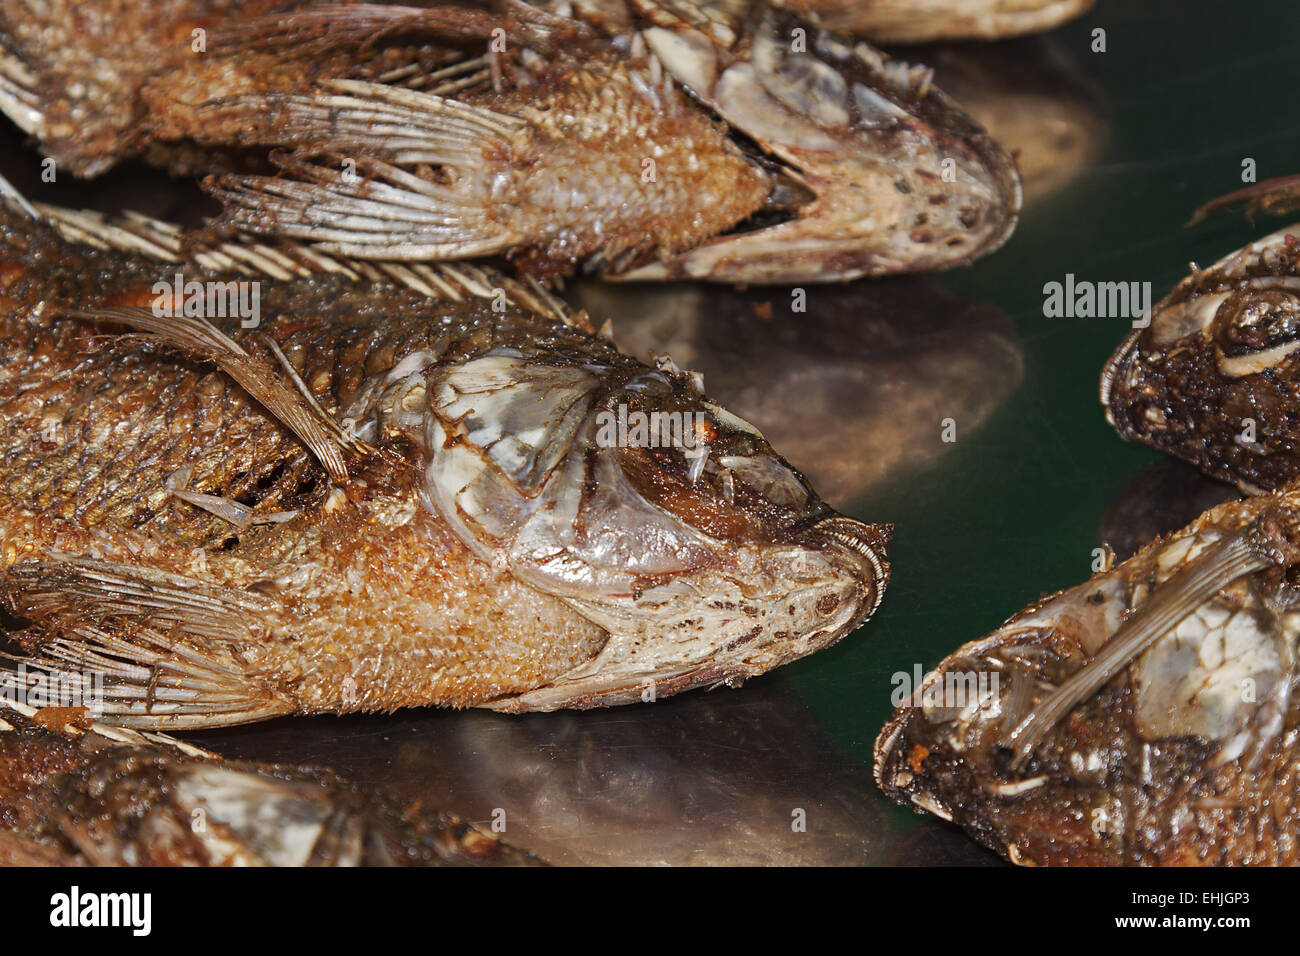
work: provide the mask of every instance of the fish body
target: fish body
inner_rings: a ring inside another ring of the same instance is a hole
[[[182,270],[190,281],[244,278],[68,241],[11,209],[3,226],[0,304],[0,537],[5,611],[27,627],[18,634],[33,666],[101,673],[105,680],[104,719],[153,729],[239,723],[280,714],[481,705],[515,712],[652,700],[695,686],[742,680],[837,641],[875,609],[887,578],[884,527],[864,525],[830,511],[751,426],[709,401],[693,378],[669,363],[646,367],[588,331],[508,304],[500,287],[456,302],[338,275],[260,280],[262,322],[156,314],[160,295]],[[119,231],[102,234],[149,249],[175,235]]]
[[[875,752],[877,782],[897,802],[954,821],[982,843],[1016,863],[1042,865],[1294,865],[1300,862],[1297,838],[1300,708],[1293,696],[1300,625],[1294,575],[1300,494],[1293,486],[1266,496],[1218,505],[1182,530],[1155,541],[1127,561],[1023,610],[992,634],[962,646],[934,669],[880,733]]]
[[[1013,160],[930,82],[930,71],[891,60],[865,44],[845,42],[765,4],[622,2],[555,12],[524,4],[405,7],[307,2],[274,11],[264,0],[170,0],[154,7],[122,2],[82,19],[51,5],[41,17],[19,0],[0,6],[0,35],[8,52],[0,84],[0,105],[62,167],[90,176],[129,156],[141,156],[180,172],[212,172],[205,184],[226,206],[218,227],[301,239],[349,257],[407,261],[509,256],[528,275],[548,276],[576,270],[641,279],[681,277],[733,282],[827,281],[963,265],[1001,245],[1014,227],[1021,199]]]
[[[1300,557],[1300,478],[1293,455],[1298,243],[1283,229],[1191,274],[1146,315],[1106,365],[1100,390],[1108,418],[1122,435],[1171,453],[1255,496],[1214,505],[1183,529],[1157,538],[1121,564],[1105,567],[1087,582],[1034,603],[988,636],[959,648],[936,668],[884,728],[876,744],[876,780],[896,801],[953,820],[986,845],[1017,863],[1111,865],[1300,864],[1295,836],[1300,708],[1293,698],[1300,631],[1295,569]],[[1288,207],[1288,197],[1270,197],[1276,185],[1238,195],[1262,208]]]
[[[1300,428],[1300,271],[1300,250],[1294,225],[1252,243],[1204,269],[1196,269],[1150,311],[1150,324],[1132,331],[1107,364],[1102,379],[1102,399],[1108,419],[1124,438],[1146,444],[1190,462],[1209,475],[1236,484],[1250,494],[1279,488],[1300,473],[1300,456],[1294,439]]]
[[[133,734],[92,722],[83,708],[49,708],[26,713],[5,709],[0,726],[0,860],[7,866],[326,866],[539,865],[537,859],[456,818],[358,789],[327,771],[312,768],[229,761],[162,735]]]

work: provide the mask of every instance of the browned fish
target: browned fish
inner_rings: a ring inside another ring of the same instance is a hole
[[[116,225],[49,211],[68,233],[145,252],[130,254],[70,242],[10,208],[0,234],[0,593],[33,665],[102,676],[104,720],[161,729],[239,723],[281,714],[479,705],[515,712],[652,700],[692,687],[737,682],[836,642],[876,608],[887,578],[885,527],[862,524],[830,511],[752,426],[715,405],[670,360],[646,367],[574,324],[518,308],[488,274],[433,270],[394,272],[429,294],[336,274],[269,280],[264,273],[352,268],[304,250],[233,244],[197,254],[225,275],[192,263],[164,262],[176,234],[138,219]],[[260,292],[260,318],[206,316],[235,309],[236,294]],[[248,262],[264,271],[249,290]]]
[[[826,281],[964,265],[1002,245],[1016,223],[1020,184],[1012,160],[932,84],[930,70],[891,60],[865,44],[842,41],[765,4],[636,0],[551,11],[512,0],[493,10],[472,4],[419,7],[257,0],[172,0],[150,5],[122,0],[87,13],[71,0],[32,6],[21,0],[0,1],[0,107],[64,169],[90,176],[127,157],[140,155],[178,171],[217,171],[206,184],[226,205],[223,227],[308,240],[327,251],[361,258],[428,261],[507,255],[525,272],[544,276],[581,269],[606,275],[769,283]]]
[[[537,859],[456,818],[358,789],[325,770],[225,761],[197,748],[158,734],[146,735],[94,723],[84,708],[0,709],[0,862],[5,865],[184,866],[348,866],[537,865]]]
[[[876,744],[876,780],[894,800],[958,823],[978,840],[1017,863],[1115,865],[1300,864],[1296,832],[1300,814],[1300,704],[1292,693],[1298,673],[1300,530],[1300,490],[1294,485],[1270,495],[1215,506],[1182,531],[1157,540],[1128,561],[1024,609],[991,635],[961,647],[938,666],[886,725]]]
[[[1292,226],[1259,240],[1188,276],[1151,310],[1149,325],[1133,330],[1108,363],[1102,377],[1101,395],[1108,419],[1123,437],[1155,447],[1188,461],[1214,477],[1233,482],[1249,493],[1275,489],[1300,474],[1300,451],[1295,440],[1300,431],[1300,275],[1300,227]]]

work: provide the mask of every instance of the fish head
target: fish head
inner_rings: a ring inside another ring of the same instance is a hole
[[[1107,364],[1102,375],[1101,396],[1109,421],[1126,439],[1143,442],[1191,462],[1216,477],[1231,481],[1251,493],[1279,487],[1293,476],[1300,462],[1292,450],[1292,422],[1300,412],[1295,395],[1300,381],[1300,249],[1290,228],[1256,241],[1204,269],[1196,269],[1150,311],[1149,324],[1133,330]]]
[[[752,284],[844,280],[864,276],[946,268],[966,263],[1001,246],[1014,228],[1021,203],[1021,184],[1013,160],[946,96],[931,84],[931,70],[894,61],[867,44],[845,42],[782,11],[755,7],[728,20],[720,16],[688,20],[650,0],[638,4],[650,25],[641,31],[646,44],[681,85],[724,119],[740,141],[758,145],[757,161],[772,169],[776,182],[765,209],[739,230],[626,274],[629,279],[691,278]]]
[[[1112,864],[1190,861],[1184,854],[1205,850],[1194,814],[1208,800],[1253,802],[1252,779],[1267,780],[1288,757],[1280,747],[1294,679],[1297,615],[1284,569],[1257,564],[1247,543],[1260,527],[1293,523],[1294,493],[1227,503],[1208,511],[1186,529],[1154,542],[1131,559],[1025,609],[992,633],[955,650],[903,700],[875,742],[876,783],[897,802],[950,820],[1014,862]]]
[[[707,399],[697,379],[666,360],[652,368],[609,350],[599,358],[531,347],[497,347],[464,361],[436,366],[421,383],[424,446],[423,500],[480,559],[502,568],[530,587],[560,598],[610,634],[598,656],[547,686],[494,704],[504,710],[538,710],[601,705],[661,696],[704,684],[740,681],[832,644],[863,622],[879,603],[889,573],[883,552],[889,528],[862,524],[828,509],[800,474],[775,453],[757,429]]]
[[[981,639],[964,645],[931,670],[898,707],[877,738],[874,750],[876,784],[897,803],[963,827],[978,841],[1014,862],[1043,862],[1057,843],[1069,847],[1092,846],[1089,814],[1104,786],[1109,754],[1120,746],[1098,726],[1097,745],[1074,763],[1039,762],[1020,774],[1011,769],[1005,738],[1036,699],[1083,664],[1080,650],[1067,639],[1055,641],[1050,620],[1037,621],[1031,614]],[[1109,700],[1093,705],[1101,711]]]

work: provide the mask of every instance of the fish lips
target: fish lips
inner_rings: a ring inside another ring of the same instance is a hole
[[[878,608],[890,576],[884,548],[892,529],[886,525],[868,525],[835,513],[811,523],[793,544],[749,554],[759,562],[784,564],[789,574],[777,576],[758,599],[738,608],[740,596],[753,585],[742,573],[734,591],[716,600],[702,601],[698,593],[724,585],[720,577],[691,582],[682,606],[665,600],[663,612],[648,626],[628,630],[618,618],[586,605],[579,610],[611,631],[610,641],[595,659],[539,688],[483,704],[486,708],[509,713],[592,708],[655,700],[699,687],[730,686],[831,646],[861,625]],[[660,597],[650,590],[642,598],[653,602]]]

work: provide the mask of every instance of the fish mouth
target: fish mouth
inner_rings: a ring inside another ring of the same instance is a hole
[[[482,704],[486,708],[509,713],[593,708],[636,702],[649,702],[699,687],[739,686],[743,681],[829,647],[859,627],[878,608],[890,575],[884,549],[893,528],[886,525],[869,525],[835,513],[813,520],[792,533],[793,541],[778,548],[789,573],[779,576],[757,603],[763,610],[741,608],[724,599],[703,603],[694,598],[685,614],[669,613],[649,629],[621,632],[614,628],[604,649],[591,661],[539,688]]]
[[[1105,364],[1100,381],[1100,401],[1104,408],[1108,423],[1113,427],[1123,432],[1123,425],[1115,418],[1113,402],[1117,387],[1127,380],[1134,360],[1139,350],[1140,339],[1145,329],[1139,328],[1130,332]]]
[[[806,526],[802,539],[808,543],[826,543],[839,548],[843,557],[856,564],[861,580],[867,583],[867,588],[856,615],[848,626],[846,632],[859,626],[878,609],[889,579],[889,566],[884,558],[885,548],[892,530],[890,525],[870,525],[838,514],[816,519]]]
[[[878,735],[873,747],[873,775],[878,788],[900,804],[931,812],[945,820],[951,821],[953,816],[928,788],[919,786],[929,778],[908,766],[908,755],[900,744],[909,740],[909,728],[918,708],[912,702],[897,708]],[[942,668],[937,668],[925,675],[914,699],[929,684],[941,676]]]
[[[948,822],[954,822],[953,814],[928,784],[928,777],[911,769],[908,764],[908,754],[898,744],[908,739],[908,730],[916,708],[909,706],[898,709],[882,729],[873,746],[873,773],[876,784],[884,793],[899,804],[930,813]]]

